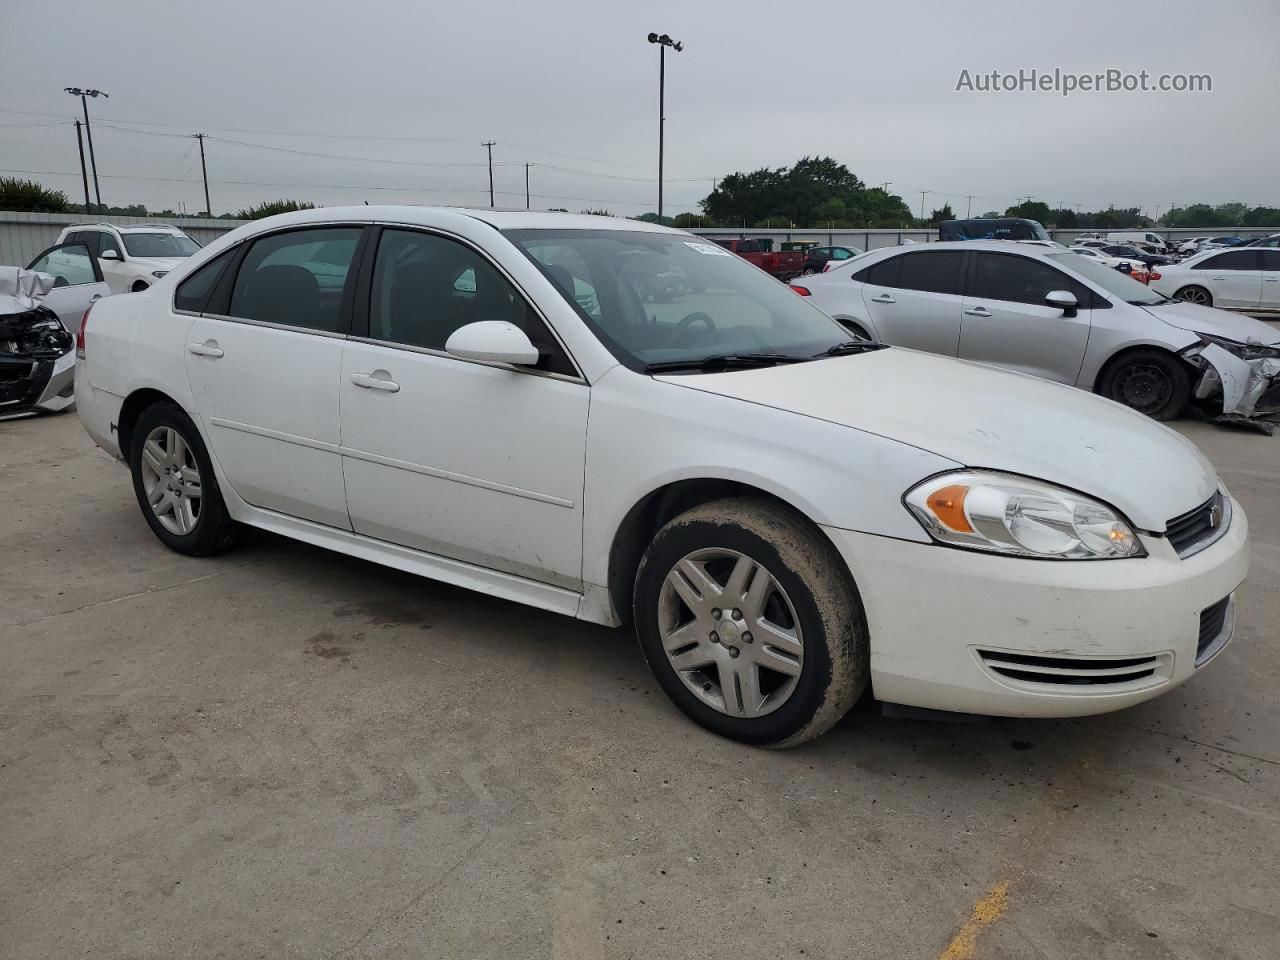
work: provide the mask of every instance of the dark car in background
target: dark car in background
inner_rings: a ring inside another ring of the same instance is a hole
[[[1102,253],[1108,256],[1117,257],[1140,262],[1148,266],[1166,266],[1176,261],[1170,257],[1146,252],[1133,246],[1123,245],[1110,245],[1099,248]]]
[[[939,225],[939,241],[974,240],[1030,240],[1051,241],[1050,237],[1043,225],[1036,221],[1022,218],[976,218],[972,219],[942,221]]]
[[[803,270],[806,274],[823,272],[831,265],[845,261],[861,254],[863,251],[855,247],[843,246],[817,246],[806,249]]]

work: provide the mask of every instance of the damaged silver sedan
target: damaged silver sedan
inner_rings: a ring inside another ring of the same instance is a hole
[[[795,281],[791,286],[860,337],[1011,369],[1099,393],[1158,420],[1171,420],[1189,411],[1216,421],[1246,424],[1267,433],[1273,429],[1270,418],[1280,416],[1280,331],[1258,319],[1167,296],[1093,260],[1068,251],[1005,241],[966,241],[879,249],[820,274]]]

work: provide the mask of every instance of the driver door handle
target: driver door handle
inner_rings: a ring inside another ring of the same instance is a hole
[[[984,307],[979,306],[974,308],[964,310],[963,312],[965,316],[982,317],[984,318],[992,316],[992,313]]]
[[[887,294],[882,294],[871,298],[872,302],[884,304],[891,304],[896,303],[896,299]]]
[[[399,392],[401,386],[396,382],[389,379],[382,379],[369,374],[355,373],[351,376],[351,382],[358,387],[394,393]]]
[[[202,343],[196,342],[192,342],[188,344],[188,351],[194,355],[215,358],[220,358],[224,356],[224,352],[214,340],[208,340]]]

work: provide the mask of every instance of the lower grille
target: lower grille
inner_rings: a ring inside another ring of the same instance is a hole
[[[1231,598],[1228,596],[1206,608],[1200,613],[1198,642],[1195,662],[1198,666],[1210,659],[1229,639],[1232,628],[1232,619]]]
[[[1179,557],[1186,557],[1203,549],[1213,543],[1225,533],[1230,521],[1230,505],[1219,490],[1209,500],[1192,510],[1171,519],[1166,524],[1165,536]]]
[[[1167,680],[1172,661],[1168,654],[1102,659],[1021,654],[990,650],[978,650],[977,654],[984,667],[1004,680],[1023,684],[1048,685],[1066,688],[1111,688],[1121,686],[1145,686]],[[1087,692],[1083,689],[1075,689],[1070,692]]]

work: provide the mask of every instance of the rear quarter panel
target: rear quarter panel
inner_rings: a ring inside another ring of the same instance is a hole
[[[139,389],[152,388],[167,395],[189,412],[193,409],[185,366],[185,340],[194,318],[171,312],[172,289],[168,283],[145,291],[102,299],[92,310],[86,330],[86,359],[83,363],[90,388],[124,398]]]

